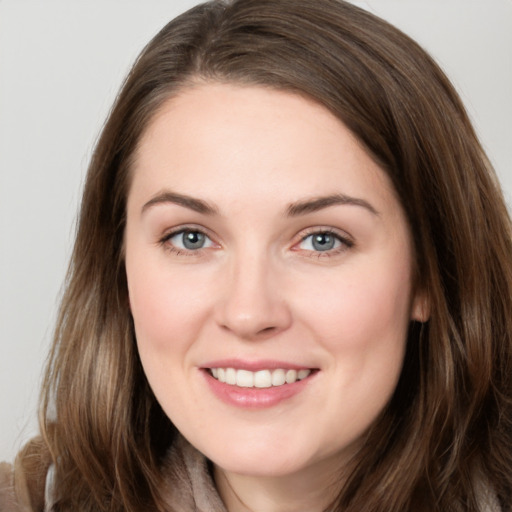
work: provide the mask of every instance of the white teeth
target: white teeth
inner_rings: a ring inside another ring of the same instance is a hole
[[[296,370],[290,369],[261,370],[254,372],[246,370],[237,370],[233,368],[210,368],[212,376],[221,382],[240,387],[250,388],[254,387],[259,388],[267,388],[279,386],[286,384],[292,384],[297,381],[304,379],[310,375],[311,370],[307,369]]]
[[[263,370],[254,373],[254,386],[258,388],[268,388],[272,386],[272,382],[271,373],[269,370]]]
[[[286,378],[285,371],[281,369],[277,369],[272,372],[272,385],[274,386],[278,386],[282,385],[286,383]]]
[[[311,370],[305,369],[301,369],[303,370],[299,370],[297,376],[298,380],[301,380],[307,377],[311,372]]]
[[[231,385],[235,385],[237,381],[237,377],[236,372],[233,368],[227,368],[225,374],[225,381],[226,383]]]
[[[236,372],[236,385],[239,387],[245,387],[249,388],[254,386],[254,373],[246,370],[239,370],[237,371]]]
[[[297,371],[292,369],[293,370],[288,370],[286,373],[286,382],[289,384],[294,383],[297,379]]]

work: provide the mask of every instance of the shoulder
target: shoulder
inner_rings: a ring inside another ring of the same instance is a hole
[[[502,512],[502,509],[494,492],[491,488],[486,488],[482,486],[479,491],[479,507],[482,512]]]
[[[25,477],[23,473],[15,470],[15,466],[5,463],[0,463],[0,510],[7,512],[30,512],[38,510],[32,507]]]
[[[162,495],[165,502],[172,506],[174,510],[181,512],[188,512],[192,510],[199,512],[210,512],[214,510],[218,512],[227,512],[216,490],[207,458],[186,441],[183,437],[179,436],[168,453],[162,469],[165,483]]]
[[[12,466],[6,463],[0,463],[0,510],[8,512],[22,510],[16,497],[14,486],[14,472]]]
[[[43,448],[43,443],[39,438],[27,444],[17,457],[14,464],[0,463],[0,512],[43,512],[45,508],[45,487],[48,470],[51,462],[49,455]]]

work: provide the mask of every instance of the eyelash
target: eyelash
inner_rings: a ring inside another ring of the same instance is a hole
[[[167,233],[159,240],[159,244],[165,248],[168,251],[175,255],[180,256],[196,256],[201,255],[206,248],[200,248],[196,250],[188,249],[182,249],[177,247],[170,243],[170,240],[174,237],[181,234],[187,233],[199,233],[200,235],[204,235],[207,239],[211,240],[211,238],[206,231],[198,227],[194,226],[182,226],[172,231]]]
[[[354,247],[354,241],[345,235],[342,235],[337,231],[331,228],[320,228],[316,227],[306,230],[305,234],[302,235],[300,241],[293,246],[296,247],[307,240],[310,237],[317,235],[328,235],[333,237],[340,243],[339,247],[323,251],[305,250],[308,256],[316,259],[334,257]],[[301,251],[303,250],[297,247],[296,251]]]
[[[354,247],[354,241],[331,228],[320,228],[317,227],[309,229],[303,234],[298,242],[293,245],[292,250],[305,252],[310,257],[319,259],[323,258],[336,256]],[[208,247],[202,247],[195,250],[191,249],[180,249],[169,242],[175,236],[186,233],[197,233],[204,236],[214,244],[211,238],[206,231],[198,227],[192,226],[183,226],[165,234],[158,242],[162,246],[168,251],[178,256],[200,256]],[[340,243],[339,247],[323,251],[305,250],[296,247],[304,242],[313,235],[328,235],[333,237]]]

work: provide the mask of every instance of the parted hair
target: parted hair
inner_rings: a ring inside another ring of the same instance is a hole
[[[163,504],[161,466],[178,432],[158,404],[148,384],[138,356],[128,298],[123,255],[123,240],[133,157],[145,128],[165,101],[198,81],[256,85],[304,95],[326,107],[351,130],[391,180],[406,214],[414,243],[415,286],[422,290],[431,306],[428,322],[410,324],[403,370],[392,398],[364,436],[364,442],[330,510],[348,512],[475,512],[483,510],[480,503],[484,489],[491,493],[503,512],[512,511],[512,257],[511,224],[499,185],[455,89],[434,61],[412,39],[381,19],[343,0],[218,0],[196,6],[167,24],[143,50],[125,81],[98,140],[86,178],[74,246],[42,392],[41,423],[44,456],[52,459],[55,470],[55,511],[171,511],[172,504]]]

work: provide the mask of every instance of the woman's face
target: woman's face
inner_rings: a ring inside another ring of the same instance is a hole
[[[325,108],[298,95],[261,88],[202,83],[169,100],[151,122],[140,142],[127,206],[126,263],[130,302],[140,355],[149,383],[167,415],[187,439],[222,469],[239,474],[276,476],[311,470],[338,469],[357,448],[362,436],[392,396],[401,370],[409,321],[423,318],[422,300],[414,295],[411,284],[412,250],[407,221],[387,176],[369,156],[344,125]]]

